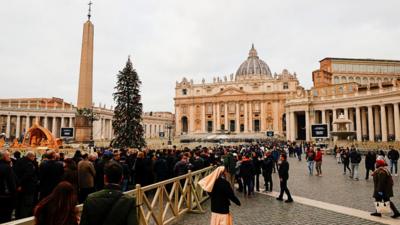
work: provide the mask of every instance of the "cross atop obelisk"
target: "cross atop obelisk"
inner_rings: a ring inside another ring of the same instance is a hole
[[[91,0],[88,4],[89,6],[88,13],[87,17],[88,15],[88,20],[90,20],[91,16],[91,5],[93,4]]]

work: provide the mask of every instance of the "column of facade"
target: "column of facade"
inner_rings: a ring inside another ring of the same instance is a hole
[[[10,138],[11,126],[11,116],[9,115],[7,115],[7,119],[6,130],[6,138]]]
[[[202,133],[206,133],[206,117],[205,119],[206,111],[206,104],[204,103],[202,104],[202,108],[201,123],[202,123],[201,127],[201,131]]]
[[[20,121],[21,123],[20,118],[21,120],[20,115],[17,115],[16,128],[16,136],[19,140],[20,134],[20,127],[21,127],[20,123]]]
[[[375,140],[374,137],[375,134],[374,129],[374,121],[373,110],[372,106],[368,106],[368,125],[369,141],[373,141]]]
[[[65,127],[65,119],[63,115],[61,118],[61,122],[60,127]]]
[[[333,115],[332,122],[333,131],[336,132],[337,130],[337,125],[333,123],[336,121],[337,117],[337,109],[333,109],[332,111]],[[336,136],[334,136],[334,141],[337,141],[338,137]]]
[[[110,119],[109,122],[109,132],[108,139],[110,139],[110,141],[113,137],[113,132],[112,123],[112,119]]]
[[[195,126],[193,125],[195,125],[194,118],[194,105],[190,105],[189,108],[189,133],[193,133],[194,131]]]
[[[362,128],[362,136],[367,135],[368,137],[367,124],[367,112],[365,108],[361,109],[361,114],[362,126],[361,130]]]
[[[310,117],[308,109],[305,112],[305,125],[306,137],[306,141],[310,141],[310,136],[311,138],[310,131]]]
[[[352,124],[350,124],[350,131],[354,131],[356,129],[355,126],[354,115],[354,111],[349,109],[349,118],[352,122]]]
[[[39,116],[35,116],[35,122],[33,123],[40,125],[40,117]]]
[[[236,130],[236,133],[240,133],[240,106],[238,102],[236,104],[236,128],[235,126]]]
[[[225,116],[224,115],[225,130],[228,131],[230,130],[228,123],[228,103],[225,103],[224,106],[225,110],[224,108],[224,114]]]
[[[273,116],[274,114],[273,119],[274,117],[273,122],[273,129],[275,133],[278,133],[280,131],[279,128],[279,124],[281,121],[279,115],[279,102],[277,101],[276,100],[273,104]]]
[[[388,105],[387,109],[388,111],[388,119],[387,117],[388,124],[387,122],[388,128],[388,135],[392,135],[393,136],[395,134],[394,129],[393,107],[393,105]]]
[[[373,107],[374,115],[374,124],[375,132],[375,136],[381,135],[382,136],[381,130],[380,117],[379,108],[381,107],[375,107],[374,109]]]
[[[261,110],[260,111],[261,114],[260,119],[260,131],[263,132],[266,130],[266,123],[265,110],[266,112],[265,107],[265,103],[266,102],[262,101],[260,103]]]
[[[69,117],[69,127],[72,128],[73,126],[73,121],[72,117]]]
[[[217,118],[216,122],[217,126],[217,131],[220,130],[221,130],[221,123],[220,125],[221,118],[220,111],[221,113],[220,104],[221,103],[217,103],[217,107],[216,105],[217,111],[216,110],[217,114]]]
[[[358,105],[356,108],[356,135],[357,141],[362,141],[361,119],[360,111],[360,107]]]
[[[57,134],[56,121],[56,117],[53,117],[52,122],[52,133],[56,138]]]
[[[325,110],[321,110],[321,123],[324,124],[326,123],[326,111]]]
[[[381,112],[381,132],[382,140],[383,142],[387,142],[388,137],[387,134],[387,128],[386,113],[386,109],[384,104],[380,106]]]
[[[395,134],[395,139],[396,141],[400,141],[400,118],[399,107],[399,103],[395,103],[394,105],[393,103],[394,113],[394,118]]]
[[[296,133],[295,118],[295,112],[290,112],[290,133],[291,141],[295,141],[296,139]]]
[[[344,117],[347,121],[349,118],[348,108],[347,108],[342,109],[344,110]],[[351,125],[347,124],[346,123],[346,128],[348,131],[350,127],[349,126]]]
[[[253,132],[253,113],[252,106],[252,102],[247,103],[249,104],[249,122],[248,120],[249,124],[249,132]]]
[[[244,107],[244,132],[248,132],[249,131],[248,122],[248,103],[246,102],[243,103]]]

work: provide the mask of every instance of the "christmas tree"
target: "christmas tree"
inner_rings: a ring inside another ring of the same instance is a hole
[[[140,89],[141,82],[136,71],[133,67],[129,56],[125,67],[117,76],[117,82],[113,96],[116,106],[114,110],[114,116],[112,124],[114,131],[115,137],[111,143],[112,147],[121,148],[126,148],[131,147],[140,148],[145,146],[144,133],[142,123],[142,107]]]

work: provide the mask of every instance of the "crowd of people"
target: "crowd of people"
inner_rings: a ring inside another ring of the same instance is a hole
[[[77,149],[72,157],[49,150],[38,159],[33,151],[26,151],[23,156],[17,151],[12,154],[5,150],[0,151],[0,223],[34,215],[37,224],[79,224],[95,224],[99,221],[109,221],[109,224],[127,224],[121,218],[121,212],[134,221],[136,220],[136,206],[121,193],[133,189],[138,185],[145,186],[185,174],[189,171],[196,171],[212,165],[225,167],[219,175],[230,184],[231,189],[243,194],[247,198],[251,198],[260,190],[260,176],[264,181],[264,192],[273,192],[273,172],[278,174],[281,192],[276,199],[282,201],[284,193],[288,196],[285,202],[289,203],[294,201],[286,184],[289,178],[289,167],[288,156],[301,161],[304,155],[309,175],[322,176],[322,163],[323,153],[321,149],[309,143],[296,143],[274,140],[273,141],[255,144],[231,146],[199,147],[188,149],[143,150],[123,149],[116,150],[98,149],[94,152],[88,154]],[[370,171],[376,184],[373,197],[378,201],[389,201],[393,194],[391,180],[385,175],[397,176],[397,162],[399,158],[399,152],[392,148],[387,154],[388,163],[384,152],[368,152],[365,157],[366,179],[370,178]],[[343,165],[343,174],[349,172],[351,178],[355,180],[359,179],[358,167],[362,160],[362,154],[354,147],[348,148],[335,147],[333,151],[338,163]],[[82,216],[78,218],[75,206],[80,203],[84,203]],[[392,202],[393,218],[400,215]],[[60,213],[65,216],[50,218],[53,213]],[[59,207],[48,207],[56,202]],[[240,205],[231,195],[231,200]],[[218,181],[222,186],[227,183]],[[379,216],[378,212],[371,215]],[[390,164],[390,170],[385,167]],[[40,221],[52,221],[46,223]]]

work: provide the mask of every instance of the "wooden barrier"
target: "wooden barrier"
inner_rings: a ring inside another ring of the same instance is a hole
[[[187,174],[167,180],[143,187],[137,184],[135,189],[124,193],[126,195],[134,196],[136,200],[139,223],[141,225],[165,225],[170,224],[178,219],[182,215],[188,212],[197,213],[204,213],[204,209],[201,204],[209,198],[208,194],[199,187],[198,181],[212,172],[216,168],[211,166],[194,172],[189,171]],[[5,223],[2,225],[34,225],[34,220],[32,216],[28,218],[26,218]],[[77,206],[77,207],[81,213],[83,204]]]

